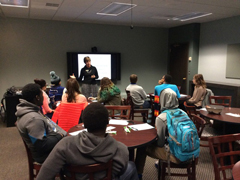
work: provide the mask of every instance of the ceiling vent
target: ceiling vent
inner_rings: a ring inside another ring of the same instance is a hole
[[[59,7],[59,4],[51,3],[46,3],[46,6],[53,7]]]
[[[101,15],[117,16],[135,7],[136,6],[138,5],[134,4],[122,3],[115,2],[113,3],[112,3],[107,6],[101,10],[101,11],[96,14]]]
[[[168,19],[168,20],[181,21],[186,21],[194,19],[199,18],[213,14],[211,13],[197,12],[191,12],[193,13],[189,13],[184,15],[178,16]]]

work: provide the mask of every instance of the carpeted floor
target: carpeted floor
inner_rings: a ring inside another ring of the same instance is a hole
[[[6,128],[2,121],[0,119],[0,138],[1,136],[0,145],[0,180],[25,180],[29,179],[28,172],[28,165],[26,152],[23,143],[19,134],[15,127]],[[197,180],[214,180],[214,172],[212,163],[208,148],[202,147],[201,148],[200,156],[196,171],[197,173]],[[156,159],[151,159],[153,158],[148,157],[146,162],[144,171],[143,176],[143,180],[157,180],[157,170],[154,165]],[[188,179],[185,177],[173,177],[169,178],[165,178],[171,180],[175,180]]]

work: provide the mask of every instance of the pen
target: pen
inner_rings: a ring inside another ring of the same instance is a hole
[[[137,131],[139,130],[133,127],[128,127],[131,129],[135,131]]]

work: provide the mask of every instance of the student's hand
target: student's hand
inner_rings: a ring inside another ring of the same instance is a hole
[[[161,79],[158,81],[158,84],[161,84],[159,85],[163,84],[164,80],[165,79]]]
[[[70,78],[76,78],[74,74],[74,72],[71,76],[70,74]]]
[[[88,100],[92,100],[90,101],[95,100],[97,99],[93,97],[88,97]]]
[[[158,82],[159,85],[160,83],[160,85],[164,83],[164,77],[163,75],[162,80],[161,78]]]
[[[95,75],[92,75],[91,78],[95,78]]]

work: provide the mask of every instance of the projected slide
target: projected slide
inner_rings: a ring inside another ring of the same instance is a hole
[[[111,54],[78,54],[78,77],[80,76],[80,72],[81,70],[85,65],[84,60],[83,62],[84,57],[89,56],[91,60],[91,65],[96,67],[98,72],[99,77],[98,80],[100,80],[104,77],[109,77],[107,78],[111,79]]]

